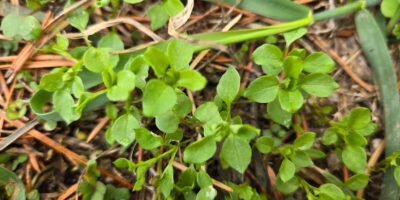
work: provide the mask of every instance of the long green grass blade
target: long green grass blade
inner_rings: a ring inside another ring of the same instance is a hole
[[[389,155],[394,152],[400,150],[400,111],[399,113],[400,105],[400,101],[397,86],[397,79],[396,74],[388,48],[386,44],[386,40],[374,18],[369,12],[368,10],[361,10],[356,15],[356,26],[362,48],[365,55],[373,72],[374,78],[378,84],[384,113],[384,118],[386,142],[385,153]],[[395,181],[393,174],[393,168],[390,168],[385,174],[384,181],[380,198],[382,200],[398,200],[400,197],[400,190]]]
[[[249,10],[253,12],[270,18],[279,20],[284,21],[291,21],[301,19],[306,17],[310,11],[308,7],[301,5],[295,3],[289,0],[242,0],[238,6],[245,9]],[[235,0],[223,0],[223,2],[228,4],[235,5],[237,1]],[[220,0],[206,0],[209,1],[216,2],[220,2]]]

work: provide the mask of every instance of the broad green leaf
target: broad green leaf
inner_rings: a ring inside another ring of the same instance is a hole
[[[68,90],[59,90],[55,92],[54,92],[52,97],[53,109],[60,114],[60,115],[63,119],[68,124],[80,118],[80,113],[75,112],[74,108],[75,104],[73,97],[71,95]]]
[[[230,66],[225,73],[221,77],[217,86],[217,93],[220,98],[228,105],[230,105],[234,100],[238,94],[240,87],[240,76],[236,69],[232,66]]]
[[[156,47],[149,47],[144,54],[144,60],[151,66],[154,71],[154,72],[158,77],[162,77],[165,73],[170,63],[168,57],[166,56],[162,50]]]
[[[211,177],[207,174],[208,173],[202,170],[200,170],[197,174],[197,184],[198,184],[200,188],[204,188],[212,185],[213,183]]]
[[[319,97],[327,97],[331,95],[339,86],[335,81],[333,78],[328,75],[319,73],[314,73],[308,75],[303,78],[299,84],[303,90],[312,95]]]
[[[144,149],[149,150],[154,149],[158,147],[162,144],[163,140],[161,137],[162,136],[157,135],[150,131],[145,128],[139,128],[134,130],[135,133],[135,137],[140,146]]]
[[[364,146],[368,143],[367,139],[363,136],[355,132],[351,132],[346,138],[346,142],[351,145],[357,145],[362,147]]]
[[[255,145],[256,145],[257,150],[264,154],[271,152],[274,146],[274,139],[271,137],[267,136],[263,136],[259,138],[258,138]]]
[[[64,74],[65,73],[61,70],[55,70],[50,73],[46,74],[41,78],[39,86],[40,89],[45,90],[51,92],[53,92],[62,88],[63,88],[65,83],[62,81],[61,81]]]
[[[143,106],[143,114],[147,116],[154,116],[152,117],[158,116],[166,112],[172,108],[175,104],[177,100],[177,97],[175,92],[173,88],[167,85],[162,81],[154,79],[150,81],[149,81],[144,91],[142,104]]]
[[[87,25],[89,21],[89,13],[85,10],[83,8],[79,8],[73,12],[72,13],[68,18],[70,25],[82,32],[83,32]]]
[[[64,51],[68,49],[69,44],[69,40],[63,36],[61,35],[57,35],[56,38],[56,42],[53,48],[59,51]]]
[[[388,18],[390,18],[394,16],[399,6],[399,1],[397,0],[383,0],[381,4],[381,11],[384,16]]]
[[[273,45],[269,44],[264,44],[256,49],[252,54],[254,62],[259,65],[261,65],[264,72],[264,73],[269,74],[276,75],[280,72],[282,68],[283,58],[283,54],[279,48]]]
[[[350,145],[346,145],[343,150],[342,155],[342,159],[345,165],[352,171],[356,173],[363,173],[364,170],[367,165],[367,158],[366,154],[365,149],[359,146]]]
[[[248,142],[240,137],[234,136],[235,135],[231,135],[226,138],[226,139],[223,144],[221,151],[220,158],[224,160],[228,165],[237,171],[243,174],[247,168],[251,161],[252,153],[251,148]]]
[[[394,177],[396,182],[399,187],[400,187],[400,166],[396,166],[394,170]]]
[[[157,3],[152,5],[147,9],[147,14],[151,20],[151,25],[150,25],[152,30],[156,30],[162,27],[168,21],[169,17],[168,13],[166,11],[162,5],[161,3]]]
[[[306,57],[306,58],[304,61],[304,71],[311,73],[322,73],[326,74],[332,72],[335,66],[335,62],[326,54],[322,52],[315,52]]]
[[[304,49],[294,48],[289,52],[288,56],[293,56],[298,57],[302,59],[304,59],[307,53],[308,52]]]
[[[336,143],[338,140],[338,134],[335,128],[329,128],[325,130],[322,138],[322,143],[325,145],[330,145]]]
[[[104,196],[104,200],[129,200],[130,198],[130,192],[128,188],[116,188],[113,186],[108,184],[107,187],[106,194]]]
[[[0,167],[0,175],[1,173],[0,180],[0,186],[5,190],[2,190],[2,197],[12,200],[24,200],[26,197],[25,192],[25,188],[23,183],[18,177],[16,174],[1,166]]]
[[[181,92],[177,92],[177,102],[174,106],[172,110],[176,115],[177,117],[182,118],[183,118],[192,111],[192,104],[191,100],[187,97],[185,93]]]
[[[107,97],[112,101],[122,101],[127,99],[131,92],[135,87],[135,76],[132,71],[126,70],[122,70],[118,72],[117,77],[117,84],[110,87],[107,91]]]
[[[189,69],[189,65],[192,59],[193,53],[193,48],[191,44],[180,40],[173,40],[169,42],[167,49],[167,55],[170,61],[171,66],[172,66],[175,71],[179,71],[185,69]]]
[[[325,153],[319,150],[313,149],[308,149],[304,151],[311,159],[319,159],[324,158],[326,157]]]
[[[240,137],[248,142],[249,142],[256,137],[260,133],[260,129],[248,124],[233,124],[229,126],[230,130],[237,136]]]
[[[275,99],[278,94],[279,88],[279,81],[276,76],[272,75],[267,75],[258,78],[251,82],[247,89],[244,92],[244,96],[249,99],[256,102],[261,103],[267,103],[271,102]]]
[[[131,114],[127,113],[117,118],[115,122],[112,124],[111,131],[113,138],[120,144],[124,146],[127,146],[131,144],[135,139],[135,129],[140,127],[140,125],[136,118]]]
[[[299,188],[300,184],[300,183],[296,177],[294,177],[289,180],[285,182],[283,182],[278,176],[276,180],[276,185],[279,191],[283,193],[284,194],[289,194],[294,192]]]
[[[186,69],[188,70],[183,70],[179,71],[179,78],[176,84],[179,87],[183,87],[189,89],[193,91],[197,91],[202,89],[206,86],[207,80],[202,74],[195,70],[194,70]]]
[[[160,178],[159,183],[159,187],[161,191],[165,198],[169,197],[174,185],[174,174],[173,167],[170,163],[164,170]]]
[[[295,146],[299,149],[302,150],[310,149],[312,146],[314,142],[316,135],[314,132],[306,132],[302,134],[297,138],[296,139],[293,144]]]
[[[143,0],[124,0],[124,2],[131,4],[135,4],[143,2]]]
[[[179,191],[184,192],[192,190],[195,186],[196,182],[196,175],[197,175],[196,171],[192,165],[191,167],[187,168],[180,176],[176,184],[176,187]]]
[[[132,71],[135,75],[136,76],[135,81],[135,85],[139,88],[143,90],[146,84],[146,79],[148,76],[149,66],[144,59],[143,56],[139,56],[132,58],[125,64],[124,69],[126,69]]]
[[[360,134],[365,137],[369,136],[374,133],[375,133],[377,129],[377,125],[374,123],[369,123],[367,126],[361,129],[354,129],[354,131]]]
[[[111,32],[107,34],[100,39],[97,45],[98,48],[108,48],[114,50],[122,50],[124,49],[124,45],[120,37],[115,32]]]
[[[157,128],[166,133],[172,133],[176,131],[177,131],[179,123],[179,119],[176,115],[176,114],[171,111],[168,111],[162,115],[156,116],[156,124]]]
[[[293,78],[294,79],[298,79],[303,69],[303,67],[304,65],[302,60],[298,57],[289,56],[284,60],[283,67],[285,77]]]
[[[113,165],[118,168],[122,169],[126,169],[130,172],[131,172],[136,168],[135,164],[131,161],[125,158],[121,157],[119,158],[113,162]]]
[[[294,163],[297,168],[301,168],[313,166],[314,164],[310,157],[308,154],[302,151],[297,151],[292,155],[290,156],[290,160]]]
[[[212,200],[216,198],[217,194],[217,190],[215,189],[211,186],[203,188],[202,188],[198,193],[196,197],[196,200]]]
[[[177,15],[178,13],[184,9],[184,7],[181,1],[179,0],[167,0],[163,2],[163,7],[167,13],[170,17]]]
[[[360,107],[358,108],[354,108],[349,115],[348,126],[353,129],[361,129],[367,126],[371,121],[371,113],[369,109],[367,108]]]
[[[356,191],[362,189],[366,187],[368,183],[369,176],[365,174],[356,174],[348,179],[344,184],[346,187],[354,191]]]
[[[287,32],[283,34],[286,42],[286,48],[290,47],[291,44],[295,41],[303,36],[307,33],[307,29],[305,28],[300,28],[290,31]]]
[[[4,35],[8,37],[18,37],[17,40],[21,38],[25,39],[26,40],[30,40],[35,39],[39,37],[41,32],[41,26],[39,22],[35,17],[31,16],[24,16],[18,15],[14,13],[9,13],[11,14],[6,15],[2,21],[1,24],[1,31],[2,29]]]
[[[196,110],[196,111],[194,114],[195,118],[204,123],[208,122],[219,123],[223,121],[220,115],[217,105],[213,102],[208,102],[201,104]]]
[[[215,154],[216,150],[216,142],[213,135],[212,135],[205,137],[197,141],[192,143],[185,148],[183,157],[185,162],[189,163],[200,164],[206,161],[212,157]]]
[[[296,168],[294,164],[289,159],[285,158],[281,164],[278,174],[282,182],[286,182],[293,178],[295,174],[295,170]]]
[[[300,91],[298,90],[289,91],[285,90],[280,90],[279,93],[279,101],[283,110],[288,112],[293,113],[297,111],[302,107],[304,100],[302,95]]]
[[[341,189],[337,186],[331,183],[329,183],[322,185],[319,189],[321,194],[320,194],[320,198],[322,193],[322,195],[325,195],[329,197],[334,200],[343,200],[345,199],[345,195]]]
[[[289,127],[290,127],[292,120],[292,114],[282,109],[278,98],[276,98],[276,99],[267,105],[267,117],[274,121],[275,122],[288,128]]]
[[[71,93],[77,98],[79,98],[84,91],[84,85],[82,80],[79,76],[75,76],[73,81],[72,84],[71,89]]]
[[[86,50],[86,51],[83,56],[83,63],[88,70],[95,73],[100,73],[105,70],[109,68],[113,67],[110,55],[107,49],[103,48],[97,48],[91,47]]]

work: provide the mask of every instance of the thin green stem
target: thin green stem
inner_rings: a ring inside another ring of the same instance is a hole
[[[352,3],[351,3],[337,8],[321,12],[314,15],[314,20],[316,21],[320,21],[334,18],[357,11],[362,9],[366,6],[366,2],[364,1],[360,1]]]
[[[398,8],[397,9],[394,16],[393,15],[388,23],[386,28],[387,34],[390,34],[391,33],[393,28],[398,21],[400,17],[400,7]]]

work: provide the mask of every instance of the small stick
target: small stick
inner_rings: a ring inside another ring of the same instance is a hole
[[[74,193],[76,193],[74,192],[78,189],[79,183],[75,183],[66,190],[65,191],[65,192],[60,195],[57,199],[58,200],[64,200],[66,199]]]
[[[100,119],[98,123],[95,127],[91,132],[88,137],[86,141],[88,143],[97,135],[99,134],[101,130],[102,130],[109,120],[109,118],[108,117],[104,117]]]
[[[0,141],[0,151],[1,151],[7,147],[24,134],[28,132],[31,129],[38,124],[39,121],[36,119],[34,119],[27,123],[23,126],[15,131],[15,132],[8,136],[2,141]]]

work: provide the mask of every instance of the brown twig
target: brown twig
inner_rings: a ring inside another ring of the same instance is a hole
[[[66,199],[74,193],[75,193],[75,192],[78,188],[79,184],[77,183],[72,185],[68,188],[68,189],[64,191],[65,192],[61,194],[57,199],[58,200],[64,200]]]
[[[109,118],[108,117],[104,117],[100,119],[98,123],[90,133],[86,141],[88,143],[97,135],[100,133],[100,132],[108,122],[109,120]]]

